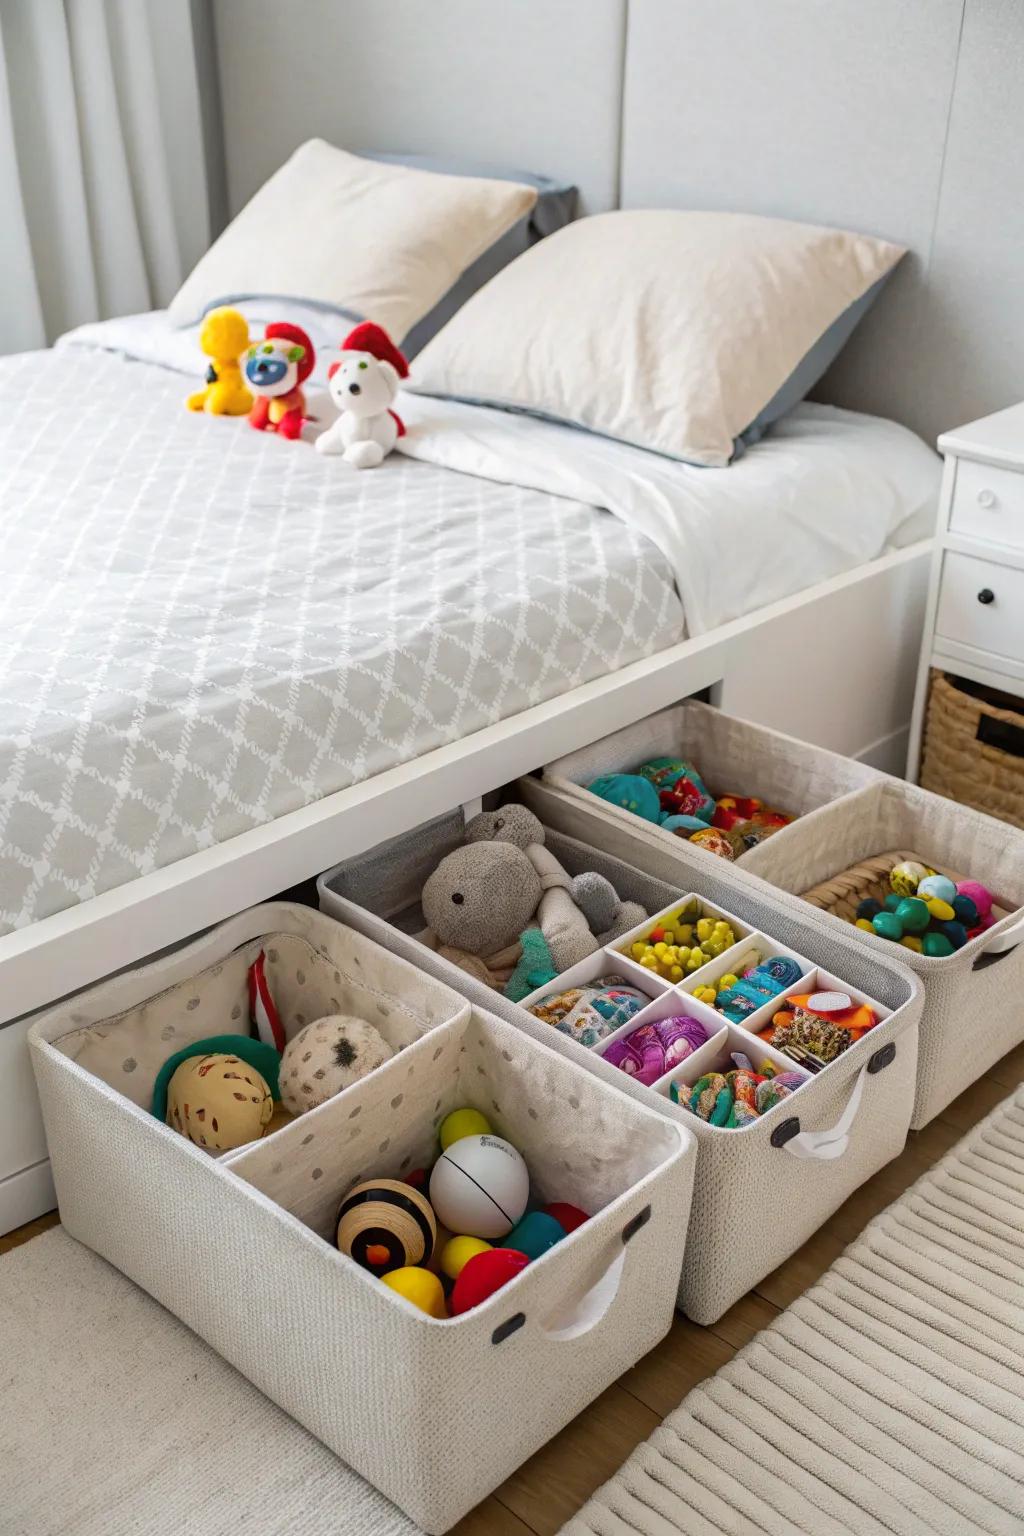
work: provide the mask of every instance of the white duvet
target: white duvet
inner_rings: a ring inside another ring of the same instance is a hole
[[[940,459],[916,434],[889,420],[804,401],[731,466],[723,469],[698,468],[529,415],[405,394],[397,406],[410,431],[398,447],[407,456],[468,475],[540,491],[607,510],[659,548],[673,571],[689,635],[703,634],[932,533],[940,477]],[[197,329],[173,330],[164,311],[81,328],[65,339],[65,345],[99,346],[186,372],[199,372]],[[326,387],[326,368],[345,324],[315,308],[295,305],[286,316],[307,329],[318,351],[313,386]],[[240,305],[254,329],[281,315],[255,299]],[[328,396],[314,394],[312,408],[325,423],[335,415]]]

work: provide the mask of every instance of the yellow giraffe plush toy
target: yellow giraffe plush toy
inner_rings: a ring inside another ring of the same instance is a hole
[[[236,310],[226,307],[211,310],[204,320],[199,339],[201,349],[211,360],[205,376],[206,388],[188,397],[187,406],[190,411],[204,411],[209,414],[239,416],[249,414],[254,399],[243,380],[239,358],[249,347],[249,332],[247,320]]]

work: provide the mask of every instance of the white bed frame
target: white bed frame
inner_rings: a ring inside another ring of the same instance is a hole
[[[1013,361],[1002,310],[983,379],[974,357],[944,389],[939,360],[944,324],[983,312],[991,283],[977,252],[1015,260],[1021,236],[1001,182],[987,196],[963,169],[962,141],[1015,143],[1008,0],[932,0],[896,21],[889,0],[788,0],[774,10],[768,59],[760,0],[516,0],[516,5],[480,7],[478,0],[305,0],[300,9],[271,0],[214,0],[229,194],[236,208],[294,145],[315,132],[351,147],[456,154],[568,176],[580,183],[587,212],[618,205],[742,207],[871,230],[908,243],[913,253],[821,392],[821,398],[903,419],[928,436],[1007,401],[991,396]],[[379,776],[0,939],[0,1233],[51,1207],[53,1191],[24,1041],[27,1014],[370,847],[705,687],[723,708],[897,771],[903,757],[927,578],[927,542],[892,554],[700,638],[688,641]],[[267,73],[297,82],[268,115],[252,83]],[[972,250],[956,268],[957,215],[971,208]],[[339,90],[339,60],[363,59]],[[379,91],[373,68],[387,68],[390,90]]]

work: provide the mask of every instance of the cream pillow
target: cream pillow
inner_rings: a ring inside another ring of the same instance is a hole
[[[652,210],[611,212],[572,223],[516,259],[471,298],[419,354],[410,387],[422,392],[541,414],[688,462],[715,467],[728,464],[745,433],[764,426],[805,393],[838,351],[871,293],[904,254],[902,248],[870,237],[769,218],[725,213]]]
[[[398,343],[455,284],[463,272],[535,206],[537,188],[504,180],[446,175],[360,158],[315,139],[303,144],[251,199],[195,267],[171,303],[169,314],[175,325],[192,324],[213,306],[263,296],[307,301],[382,325]]]

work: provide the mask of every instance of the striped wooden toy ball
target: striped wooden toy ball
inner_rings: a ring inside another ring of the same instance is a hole
[[[375,1179],[355,1187],[343,1200],[338,1213],[336,1239],[338,1248],[376,1276],[380,1276],[399,1268],[429,1263],[436,1239],[436,1223],[433,1210],[427,1199],[410,1185],[390,1179]]]

